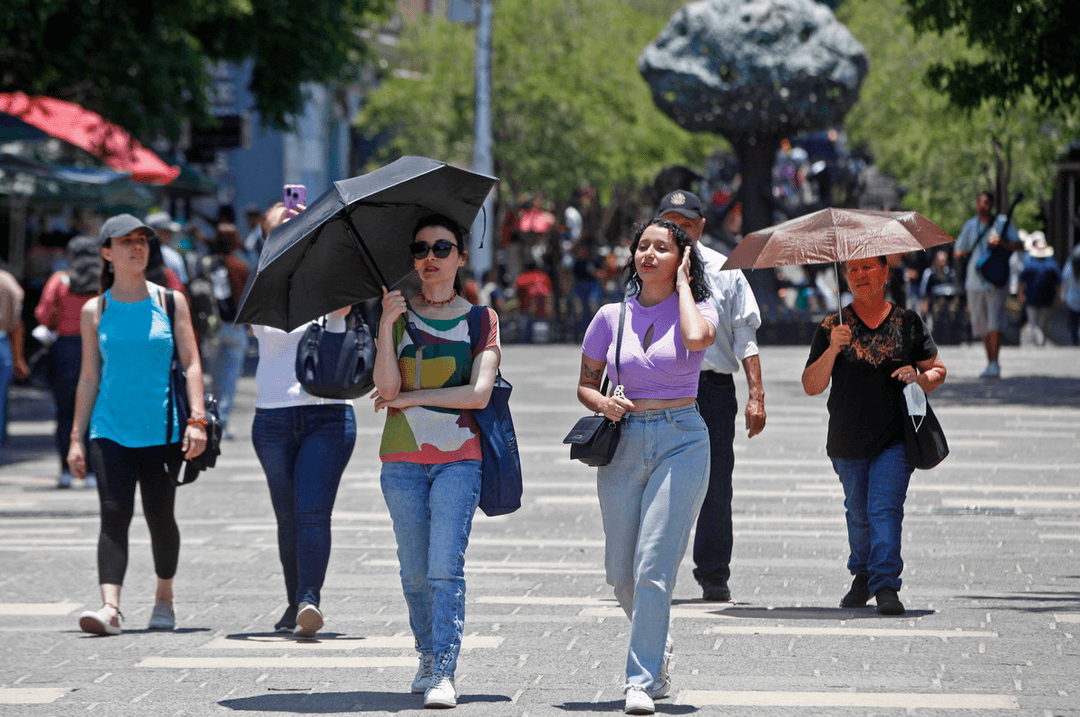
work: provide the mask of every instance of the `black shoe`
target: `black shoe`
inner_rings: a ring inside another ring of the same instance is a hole
[[[275,633],[292,634],[296,626],[296,621],[298,606],[294,605],[290,605],[279,620],[275,625]]]
[[[856,575],[853,580],[849,592],[840,600],[840,607],[845,608],[864,608],[871,595],[868,587],[869,579],[869,575]]]
[[[876,592],[877,610],[878,613],[884,615],[891,615],[895,616],[904,615],[905,609],[902,603],[898,597],[897,591],[890,588],[881,588]]]
[[[703,600],[709,602],[731,602],[731,593],[726,584],[707,584],[703,586]]]

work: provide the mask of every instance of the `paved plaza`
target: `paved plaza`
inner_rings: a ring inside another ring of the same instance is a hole
[[[939,468],[913,475],[907,505],[903,600],[909,612],[899,619],[836,606],[849,585],[841,487],[825,456],[826,397],[805,397],[799,383],[806,347],[764,347],[762,356],[768,423],[762,436],[736,439],[733,604],[704,603],[684,559],[671,618],[675,649],[672,696],[656,704],[658,715],[923,715],[1080,716],[1080,349],[1009,347],[1002,352],[1003,380],[977,380],[985,362],[981,346],[942,347],[949,380],[931,399],[953,451]],[[0,457],[0,716],[143,715],[422,714],[422,696],[408,693],[417,662],[399,581],[393,533],[380,491],[377,451],[383,417],[374,415],[367,399],[357,400],[358,439],[334,512],[334,546],[322,600],[327,625],[316,641],[298,641],[271,633],[286,604],[268,490],[249,440],[255,384],[242,379],[232,442],[226,444],[218,467],[178,493],[178,515],[183,541],[176,590],[178,629],[170,633],[146,631],[155,585],[147,529],[138,508],[131,530],[131,558],[122,603],[126,630],[120,637],[93,637],[78,631],[78,614],[99,607],[95,556],[98,526],[96,490],[57,490],[47,394],[20,388],[14,399],[11,441]],[[459,714],[490,716],[619,714],[629,625],[604,581],[603,538],[593,470],[571,461],[561,439],[583,410],[574,397],[581,352],[574,346],[506,347],[502,373],[516,386],[512,402],[525,471],[524,508],[494,520],[477,513],[466,563],[468,586],[466,633],[458,668]],[[745,379],[737,377],[741,406],[746,396]]]

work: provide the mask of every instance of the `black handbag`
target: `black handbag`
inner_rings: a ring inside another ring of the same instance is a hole
[[[626,422],[622,419],[616,422],[610,421],[600,413],[580,418],[562,442],[571,446],[570,454],[571,460],[579,460],[589,466],[595,467],[609,465],[619,444],[622,429]],[[615,358],[616,380],[619,381],[621,346],[625,320],[626,304],[624,300],[621,306]],[[600,393],[606,395],[610,377],[605,377]]]
[[[342,333],[326,331],[326,317],[313,321],[304,332],[297,349],[295,369],[297,379],[306,392],[314,396],[333,399],[355,399],[374,389],[373,373],[376,354],[376,345],[370,328],[355,309],[346,319],[353,321],[353,326]]]
[[[490,517],[511,513],[520,508],[523,489],[521,464],[516,435],[509,407],[509,400],[513,387],[498,371],[488,404],[483,409],[473,409],[471,413],[478,427],[482,453],[482,481],[478,507]],[[487,308],[474,305],[470,310],[468,321],[470,341],[475,358],[480,332],[480,320]]]
[[[916,469],[927,470],[934,468],[948,456],[949,448],[941,425],[929,404],[921,387],[916,384],[909,384],[904,388],[905,402],[905,417],[904,421],[905,439],[909,463]]]
[[[204,394],[204,403],[207,443],[203,453],[187,461],[177,460],[165,466],[175,485],[184,485],[195,481],[201,471],[215,466],[219,455],[222,432],[216,401],[211,394]],[[173,334],[173,351],[170,368],[167,410],[167,421],[166,444],[171,444],[173,424],[172,419],[173,409],[175,405],[178,424],[185,428],[190,412],[186,388],[186,376],[178,354],[174,318],[174,297],[173,290],[165,290],[165,307]]]

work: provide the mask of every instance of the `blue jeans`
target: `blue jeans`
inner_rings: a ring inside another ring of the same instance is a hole
[[[290,607],[306,601],[318,606],[329,559],[331,544],[331,515],[341,477],[353,450],[356,437],[356,424],[352,405],[312,405],[256,410],[252,431],[253,446],[265,472],[278,527],[278,547]]]
[[[50,383],[56,405],[56,419],[57,423],[55,440],[60,460],[61,472],[68,471],[67,456],[70,445],[70,436],[74,418],[76,391],[81,365],[82,348],[80,336],[59,336],[50,348],[50,358],[52,365],[50,375]],[[85,446],[89,444],[88,430],[83,440]]]
[[[844,488],[847,526],[850,553],[847,567],[852,575],[869,575],[869,591],[874,594],[883,587],[899,591],[902,583],[900,577],[903,567],[901,544],[903,509],[909,480],[913,469],[908,461],[905,443],[895,443],[885,449],[873,459],[865,460],[832,458],[832,464]]]
[[[709,433],[695,405],[680,408],[628,414],[616,454],[609,465],[598,468],[597,485],[605,535],[605,563],[607,582],[614,587],[615,597],[631,621],[630,642],[626,666],[626,683],[652,691],[660,687],[659,677],[669,627],[670,605],[679,565],[687,547],[690,533],[709,484]]]
[[[0,445],[4,442],[6,435],[7,405],[7,394],[14,369],[14,363],[9,341],[6,333],[0,331]]]
[[[475,510],[478,504],[481,480],[481,461],[463,460],[444,464],[424,464],[405,462],[385,462],[382,467],[381,486],[392,520],[398,547],[401,580],[417,651],[434,657],[434,675],[453,678],[464,627],[465,599],[464,559]]]
[[[723,374],[709,371],[699,374],[698,401],[702,417],[708,428],[710,439],[710,473],[708,490],[697,520],[693,550],[694,576],[701,586],[728,586],[733,539],[732,508],[735,424],[738,408],[735,385],[731,374]]]
[[[246,326],[226,323],[204,344],[207,362],[207,370],[212,378],[213,395],[217,399],[219,416],[224,429],[227,429],[232,410],[237,383],[242,371],[249,340]]]

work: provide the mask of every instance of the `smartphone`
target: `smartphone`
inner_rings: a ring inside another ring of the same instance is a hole
[[[295,210],[297,212],[301,211],[301,205],[306,206],[306,188],[304,185],[292,184],[288,184],[284,186],[284,204],[287,209]]]

